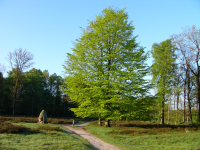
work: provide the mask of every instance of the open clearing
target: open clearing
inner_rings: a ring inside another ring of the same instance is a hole
[[[18,149],[22,150],[29,149],[59,149],[82,150],[121,150],[119,149],[128,150],[139,150],[143,149],[158,150],[162,149],[165,150],[180,150],[184,149],[191,150],[200,150],[200,128],[177,128],[175,129],[158,127],[158,128],[131,127],[130,126],[126,127],[124,125],[131,125],[131,122],[125,122],[122,125],[124,126],[116,126],[108,127],[98,126],[93,123],[83,123],[75,126],[62,124],[58,125],[50,124],[45,124],[29,123],[23,122],[15,123],[11,122],[12,124],[17,125],[23,125],[31,129],[40,129],[39,132],[33,132],[25,131],[15,134],[17,133],[0,133],[0,149]],[[51,129],[50,127],[54,128],[58,128],[60,130],[45,130],[47,129]],[[7,126],[9,130],[11,126]]]

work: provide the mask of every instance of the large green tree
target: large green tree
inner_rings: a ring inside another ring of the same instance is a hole
[[[152,81],[155,85],[157,89],[157,91],[158,103],[161,109],[161,124],[164,124],[164,105],[167,100],[167,97],[170,92],[172,83],[172,77],[173,77],[176,65],[175,64],[176,59],[175,56],[175,48],[170,39],[167,40],[160,43],[155,43],[153,44],[151,52],[153,57],[153,62],[151,70],[153,77]]]
[[[136,41],[137,36],[133,36],[134,27],[132,26],[132,22],[128,22],[128,15],[125,11],[125,9],[121,10],[112,9],[110,6],[109,8],[103,10],[101,15],[97,16],[95,20],[90,22],[87,30],[82,29],[82,35],[74,44],[73,53],[71,54],[67,53],[67,58],[66,65],[64,66],[67,76],[65,79],[66,84],[65,92],[70,96],[71,100],[79,105],[79,108],[73,108],[72,110],[80,117],[96,117],[108,120],[113,119],[113,120],[126,119],[147,119],[150,112],[149,106],[151,102],[151,98],[147,98],[147,92],[149,87],[147,82],[144,78],[148,71],[148,67],[145,63],[147,56],[144,51],[144,48],[140,47]]]

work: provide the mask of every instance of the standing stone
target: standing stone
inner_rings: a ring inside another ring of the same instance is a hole
[[[38,123],[47,123],[47,114],[45,110],[42,110],[38,118]]]

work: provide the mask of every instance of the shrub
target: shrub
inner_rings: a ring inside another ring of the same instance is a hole
[[[0,116],[0,122],[5,121],[9,121],[17,123],[20,122],[36,123],[38,122],[38,118],[36,117],[9,117],[5,116],[7,117]],[[72,124],[73,120],[74,119],[63,119],[51,118],[47,118],[47,122],[53,124]],[[75,121],[76,124],[78,121]]]
[[[200,128],[200,125],[171,125],[163,124],[165,125],[160,124],[150,123],[151,122],[135,121],[129,121],[123,120],[119,121],[110,121],[111,128],[112,127],[139,127],[148,129],[159,128],[168,128],[180,130],[176,128],[183,128],[184,131],[184,128],[192,128],[190,127],[196,128]],[[98,121],[94,121],[89,124],[93,125],[98,125]],[[104,120],[100,122],[102,123],[103,125],[105,121]]]
[[[35,129],[33,128],[28,128],[22,125],[14,125],[10,123],[6,122],[2,123],[0,123],[0,133],[22,133],[27,132],[36,133],[40,132],[40,130],[56,131],[61,131],[60,127],[52,127],[48,125],[44,126],[41,126]]]
[[[3,122],[5,123],[0,123],[0,133],[20,133],[25,132],[29,130],[30,129],[26,127],[21,125],[14,125],[10,123],[7,123]]]

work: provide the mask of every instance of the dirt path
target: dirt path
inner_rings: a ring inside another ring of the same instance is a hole
[[[110,144],[106,143],[100,139],[93,135],[89,133],[85,130],[83,129],[85,129],[84,126],[85,126],[89,123],[83,123],[85,124],[75,125],[75,127],[72,127],[72,125],[68,126],[70,125],[60,125],[65,128],[66,128],[70,131],[73,132],[78,135],[84,138],[96,148],[94,149],[101,150],[120,150],[120,149]]]

